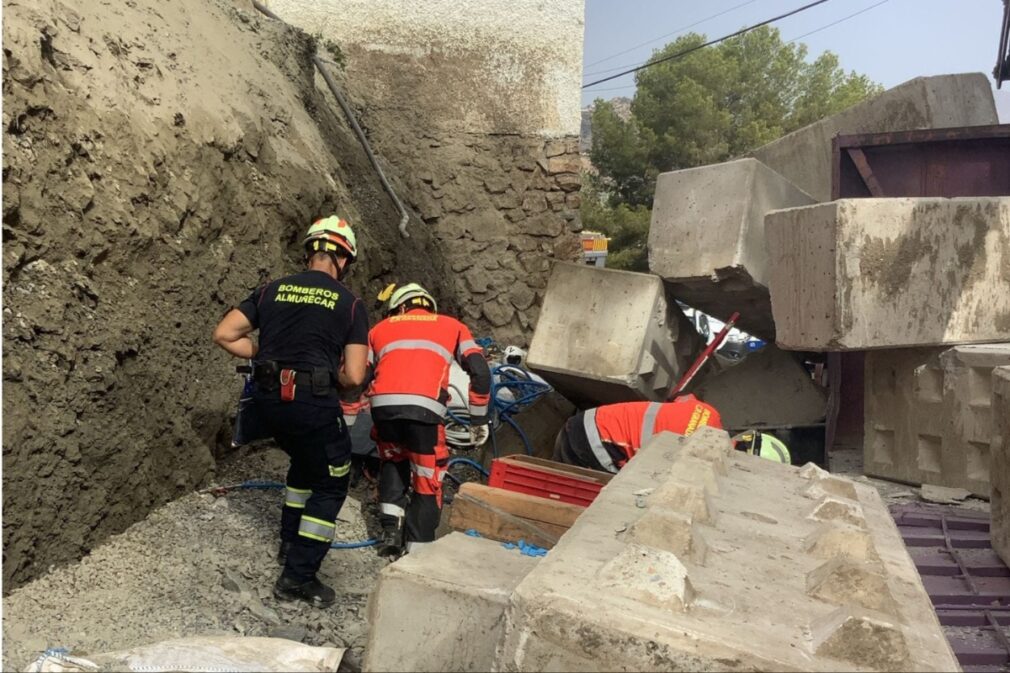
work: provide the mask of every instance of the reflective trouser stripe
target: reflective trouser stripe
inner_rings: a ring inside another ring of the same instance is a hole
[[[420,395],[410,394],[378,394],[371,398],[371,404],[372,408],[388,406],[415,406],[424,408],[429,410],[440,416],[445,416],[446,412],[446,406],[438,402],[437,400]]]
[[[397,505],[389,503],[380,503],[380,514],[394,516],[401,519],[405,517],[405,509]]]
[[[419,551],[424,547],[433,543],[427,542],[407,541],[406,548],[407,552]]]
[[[452,354],[445,348],[436,342],[424,339],[401,339],[388,344],[379,351],[377,355],[378,359],[380,360],[391,351],[404,349],[411,350],[426,350],[434,352],[441,356],[447,363],[452,361]]]
[[[300,521],[298,534],[311,539],[324,542],[329,542],[333,540],[335,531],[335,524],[324,521],[316,518],[303,515]]]
[[[413,473],[419,476],[427,478],[434,478],[436,474],[436,470],[433,468],[423,466],[413,462],[411,462],[410,467]]]
[[[298,489],[287,486],[284,505],[288,507],[296,508],[300,509],[304,508],[309,498],[312,494],[312,491],[307,489]]]
[[[328,465],[329,473],[329,477],[341,477],[345,476],[349,473],[351,465],[350,461],[349,461],[343,465],[339,466]]]
[[[471,404],[469,408],[469,412],[472,417],[482,417],[487,415],[488,408],[488,404],[480,405],[475,405]]]
[[[585,432],[590,446],[597,460],[606,471],[614,473],[618,471],[609,453],[603,445],[595,420],[596,416],[596,408],[585,411],[583,420]]]
[[[644,416],[641,430],[639,448],[644,447],[648,441],[655,433],[655,424],[658,414],[662,407],[660,403],[652,402],[647,408]]]

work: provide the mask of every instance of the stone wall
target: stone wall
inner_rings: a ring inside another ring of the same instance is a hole
[[[551,259],[575,259],[579,253],[579,94],[583,32],[583,3],[560,0],[490,0],[451,2],[444,0],[408,5],[391,0],[271,0],[268,6],[282,18],[319,37],[321,51],[336,42],[345,58],[346,69],[333,68],[356,110],[368,136],[392,174],[400,177],[404,200],[417,211],[423,221],[410,226],[431,228],[453,270],[448,284],[454,296],[440,297],[444,308],[463,317],[478,334],[492,333],[500,341],[526,345],[538,316]]]

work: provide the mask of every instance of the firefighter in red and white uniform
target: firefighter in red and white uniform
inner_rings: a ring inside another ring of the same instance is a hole
[[[653,435],[666,431],[688,436],[704,425],[722,429],[720,414],[716,409],[690,394],[665,403],[641,401],[628,402],[606,405],[580,412],[568,420],[557,436],[553,457],[555,461],[616,473]]]
[[[442,507],[442,481],[449,457],[444,425],[447,409],[450,364],[455,359],[470,376],[469,407],[471,427],[487,424],[490,398],[491,375],[481,347],[475,342],[467,326],[452,317],[438,314],[435,300],[422,286],[413,283],[399,288],[388,287],[379,298],[386,301],[386,318],[373,327],[369,335],[369,358],[374,367],[374,376],[369,391],[375,438],[381,461],[379,480],[380,519],[383,529],[379,555],[396,555],[419,545],[434,541]]]

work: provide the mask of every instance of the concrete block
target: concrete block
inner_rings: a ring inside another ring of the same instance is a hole
[[[503,633],[503,615],[511,593],[520,580],[536,566],[538,559],[507,550],[499,542],[452,533],[417,551],[405,556],[383,569],[369,602],[369,634],[363,665],[364,671],[487,671],[492,667],[495,645]]]
[[[992,405],[994,424],[993,440],[991,456],[991,535],[993,547],[1004,562],[1010,564],[1010,367],[1000,367],[993,370],[992,380],[993,384]]]
[[[867,358],[867,433],[864,448],[864,469],[867,474],[917,484],[925,484],[966,490],[982,498],[988,498],[990,493],[990,456],[995,416],[991,403],[994,367],[1010,365],[1010,346],[1003,344],[959,346],[929,357],[924,364],[915,365],[924,355],[914,355],[918,350],[889,351],[894,357],[872,353]],[[894,368],[894,362],[905,362],[898,374]],[[881,371],[869,372],[871,366]],[[888,431],[894,440],[887,440]]]
[[[865,474],[911,484],[921,484],[927,472],[940,472],[943,429],[942,417],[943,381],[938,356],[944,350],[938,347],[873,351],[866,353],[864,367],[864,448],[863,467]]]
[[[553,269],[527,359],[528,366],[547,380],[565,397],[583,407],[639,399],[660,400],[675,383],[701,345],[700,338],[673,300],[669,298],[660,279],[652,275],[604,269],[569,263],[557,263]]]
[[[506,613],[505,634],[498,649],[496,670],[519,671],[564,670],[593,671],[738,670],[958,670],[956,662],[911,559],[879,494],[870,486],[828,475],[821,470],[800,469],[729,451],[728,434],[706,427],[687,438],[667,433],[655,437],[618,473],[541,563],[518,584]],[[658,496],[673,487],[687,493],[678,476],[681,461],[706,460],[725,462],[726,473],[715,473],[717,489],[695,484],[693,503]],[[654,544],[637,530],[665,526],[659,519],[678,516],[676,535],[683,539],[687,522],[706,543],[703,557]],[[857,525],[834,519],[819,521],[810,518],[811,510],[825,503],[810,496],[811,486],[824,481],[828,506],[858,517]],[[693,515],[702,494],[710,517],[703,520]]]
[[[766,232],[772,265],[770,285],[778,345],[789,350],[861,350],[933,345],[1010,341],[1010,292],[1006,292],[1010,262],[1010,197],[984,198],[847,199],[821,205],[771,212],[766,219]]]
[[[815,425],[824,421],[827,407],[827,390],[813,381],[797,355],[768,344],[758,352],[750,354],[743,362],[705,376],[694,389],[698,396],[719,410],[724,428],[738,430],[753,428]]]
[[[652,272],[662,277],[677,298],[694,307],[725,320],[735,311],[740,310],[739,328],[769,340],[775,339],[767,286],[768,258],[764,233],[764,217],[769,211],[813,204],[815,200],[759,161],[747,158],[720,164],[665,173],[658,176],[649,235],[649,265]]]
[[[875,97],[785,136],[754,151],[751,155],[782,175],[819,201],[829,201],[832,196],[832,139],[839,134],[868,133],[995,124],[999,123],[991,88],[987,76],[979,73],[916,78],[886,91]]]

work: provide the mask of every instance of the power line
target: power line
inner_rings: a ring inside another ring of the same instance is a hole
[[[869,11],[890,1],[891,0],[882,0],[875,4],[849,15],[835,21],[803,34],[789,40],[786,42],[793,42],[831,27]]]
[[[623,51],[615,53],[594,62],[584,65],[588,68],[611,59],[625,54],[647,45],[672,36],[706,22],[710,20],[724,15],[750,4],[753,4],[757,0],[747,0],[747,1],[729,8],[721,12],[707,17],[688,25],[678,28],[668,33],[633,46]],[[585,76],[592,76],[619,69],[628,66],[622,66],[589,74]]]
[[[585,89],[652,66],[687,55],[703,48],[749,32],[763,26],[799,13],[825,3],[829,0],[817,0],[799,8],[745,28],[728,35],[721,37],[662,58],[644,63],[636,67],[595,81],[588,84],[584,84],[581,88]]]

